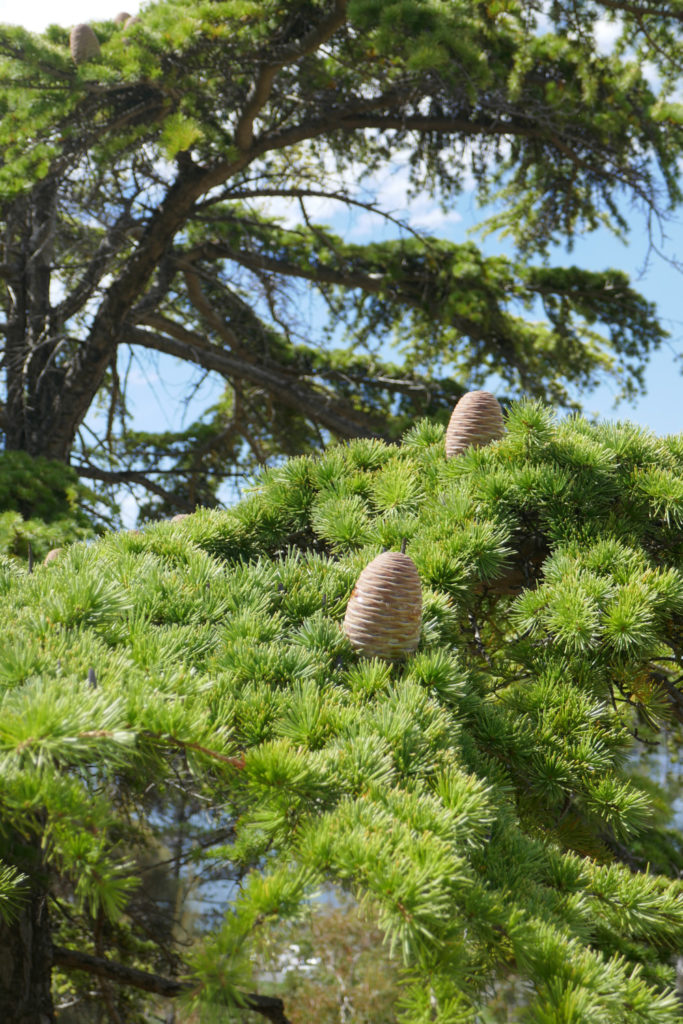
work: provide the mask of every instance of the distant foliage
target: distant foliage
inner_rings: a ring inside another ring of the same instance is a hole
[[[0,453],[0,553],[27,558],[29,542],[35,558],[42,559],[50,549],[96,535],[93,522],[83,509],[88,500],[94,504],[98,500],[80,483],[77,472],[64,464],[40,457],[34,458],[21,451]]]

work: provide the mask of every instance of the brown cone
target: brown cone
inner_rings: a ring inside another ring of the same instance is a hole
[[[62,552],[63,548],[60,547],[50,550],[44,558],[43,565],[46,566],[50,564],[57,559]]]
[[[422,596],[419,574],[411,558],[398,552],[386,552],[376,557],[361,573],[349,600],[344,621],[344,631],[353,647],[366,656],[396,660],[405,657],[417,648],[420,636],[422,611]]]
[[[84,23],[75,25],[71,30],[70,35],[70,50],[72,58],[76,64],[80,64],[89,60],[99,57],[101,52],[98,40],[91,26]]]
[[[446,432],[445,443],[446,456],[449,458],[464,452],[469,446],[482,447],[502,437],[505,432],[502,410],[494,395],[486,391],[470,391],[462,396],[455,406]]]
[[[119,12],[113,20],[118,25],[122,25],[126,23],[132,16],[127,12]]]

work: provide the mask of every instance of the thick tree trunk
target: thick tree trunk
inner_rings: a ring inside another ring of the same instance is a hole
[[[15,834],[8,847],[3,844],[2,858],[15,864],[27,877],[23,901],[16,916],[8,923],[0,923],[0,1023],[5,1024],[53,1024],[55,1019],[51,991],[52,939],[49,918],[45,875],[39,841],[28,841]]]
[[[5,447],[9,450],[21,450],[67,463],[79,427],[87,413],[125,332],[125,319],[135,301],[142,294],[167,245],[184,222],[196,198],[204,191],[204,175],[193,167],[180,175],[152,218],[137,249],[103,297],[87,335],[77,347],[68,336],[68,326],[50,305],[50,279],[55,227],[56,195],[54,184],[46,179],[34,188],[30,194],[16,201],[9,212],[2,247],[2,261],[9,286],[5,351],[7,401],[4,412]],[[79,312],[88,295],[71,313]]]
[[[63,386],[65,372],[54,364],[60,338],[52,336],[50,320],[50,284],[56,216],[56,188],[52,179],[47,179],[14,203],[6,219],[3,258],[8,270],[8,299],[6,345],[6,403],[4,419],[5,443],[8,450],[23,450],[32,455],[41,455],[67,462],[73,435],[68,443],[63,430],[58,429],[64,416]]]
[[[44,378],[40,387],[36,387],[31,397],[30,408],[24,402],[13,404],[8,403],[6,415],[5,446],[7,450],[22,450],[33,456],[41,456],[68,464],[75,436],[71,429],[71,423],[65,424],[66,416],[64,405],[61,374]]]
[[[45,893],[33,892],[23,907],[18,918],[9,924],[0,924],[0,1020],[5,1024],[53,1024],[55,1019],[51,994],[51,942]]]

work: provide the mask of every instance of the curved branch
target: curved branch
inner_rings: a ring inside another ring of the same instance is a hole
[[[80,476],[90,479],[99,480],[106,483],[139,484],[152,493],[160,497],[172,505],[191,513],[195,511],[195,506],[178,494],[167,490],[148,478],[143,472],[130,470],[120,471],[109,471],[90,465],[73,465],[73,467]]]
[[[200,211],[225,201],[236,202],[252,198],[280,197],[301,200],[305,198],[322,198],[364,210],[377,216],[414,236],[428,245],[431,237],[418,232],[406,221],[382,209],[375,203],[357,199],[340,191],[306,188],[287,188],[265,187],[260,189],[239,188],[226,190],[224,195],[210,198],[196,207]]]
[[[185,253],[185,260],[202,259],[227,259],[253,270],[268,270],[276,273],[313,281],[359,288],[368,293],[379,293],[384,286],[383,275],[364,274],[357,271],[341,271],[321,264],[308,268],[282,260],[251,252],[245,249],[236,250],[223,243],[208,242]],[[177,261],[180,267],[183,262]]]
[[[306,415],[338,436],[348,438],[363,436],[384,436],[376,420],[331,396],[327,396],[302,380],[300,373],[284,371],[275,366],[252,362],[242,353],[226,352],[213,346],[195,333],[173,324],[173,337],[135,328],[128,332],[127,342],[156,350],[216,372],[229,379],[237,378],[265,388],[284,405]],[[165,319],[157,316],[153,319],[157,325]]]
[[[177,265],[182,269],[186,284],[188,296],[192,304],[199,313],[232,350],[240,347],[237,337],[234,332],[217,313],[213,308],[204,294],[195,268],[188,261],[178,260]]]
[[[193,987],[190,983],[133,968],[105,958],[58,946],[52,946],[53,965],[68,970],[77,970],[124,985],[170,998],[192,991]],[[243,993],[242,997],[245,1007],[258,1013],[274,1024],[290,1024],[285,1014],[283,1001],[277,997],[267,996],[254,993]]]
[[[250,148],[254,139],[253,125],[255,119],[268,100],[276,76],[282,68],[313,52],[321,45],[345,22],[346,14],[347,0],[335,0],[332,8],[324,18],[300,41],[285,48],[279,60],[266,63],[261,69],[252,87],[244,109],[237,123],[235,131],[235,140],[238,148],[244,151]]]

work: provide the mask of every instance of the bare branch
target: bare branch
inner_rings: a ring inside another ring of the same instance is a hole
[[[212,197],[196,206],[198,212],[225,201],[241,201],[246,199],[275,197],[296,199],[309,198],[319,198],[341,203],[350,206],[354,206],[377,215],[403,229],[412,233],[416,233],[407,222],[393,216],[379,207],[376,203],[357,199],[347,194],[343,191],[334,191],[310,188],[283,188],[265,186],[261,188],[226,188],[222,194]],[[426,241],[430,241],[427,235]]]
[[[194,267],[185,261],[179,260],[177,265],[183,270],[189,297],[195,308],[204,318],[230,348],[239,348],[239,342],[234,332],[216,312],[202,291],[199,279]]]
[[[80,280],[61,303],[52,310],[52,317],[55,322],[62,324],[82,308],[106,273],[114,257],[120,250],[127,240],[126,229],[132,226],[132,221],[127,207],[105,234]]]
[[[167,490],[148,478],[143,472],[130,470],[120,471],[108,471],[92,465],[74,465],[73,467],[81,477],[98,480],[106,483],[139,484],[147,490],[163,499],[173,506],[180,508],[188,512],[194,512],[195,508],[191,503],[178,494]]]

